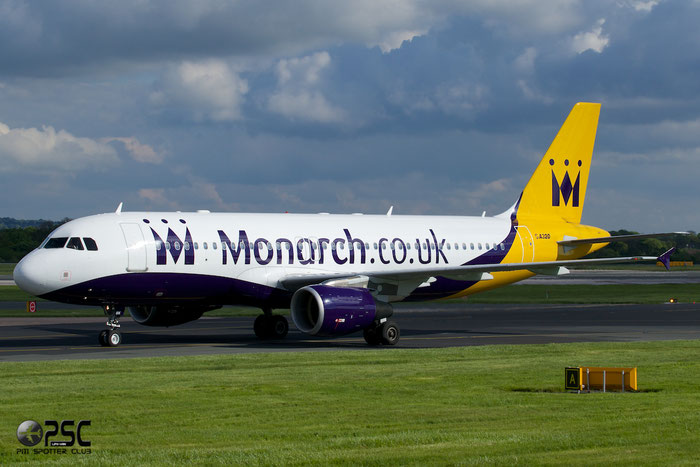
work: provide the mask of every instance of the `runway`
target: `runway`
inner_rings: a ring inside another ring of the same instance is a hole
[[[496,344],[521,344],[606,341],[615,342],[700,338],[700,304],[620,305],[480,305],[460,303],[424,303],[398,306],[394,318],[401,328],[401,340],[396,347],[379,347],[380,352],[397,348],[431,348]],[[288,338],[277,341],[260,341],[252,333],[253,317],[205,318],[171,328],[152,328],[141,326],[127,318],[122,320],[123,345],[116,348],[102,348],[97,341],[98,334],[104,327],[104,318],[3,318],[0,322],[0,361],[60,360],[65,359],[96,359],[264,352],[284,352],[369,349],[359,333],[338,338],[318,338],[300,333],[291,323]]]

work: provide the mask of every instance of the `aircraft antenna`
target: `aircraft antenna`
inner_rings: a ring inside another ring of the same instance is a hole
[[[117,208],[115,212],[118,215],[120,215],[122,211],[123,203],[124,202],[120,202],[120,203]]]

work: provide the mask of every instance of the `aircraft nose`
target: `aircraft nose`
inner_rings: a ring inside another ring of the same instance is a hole
[[[43,273],[44,269],[40,260],[36,254],[30,253],[21,260],[16,266],[13,273],[13,278],[18,287],[26,292],[30,293],[37,296],[47,292],[46,275]]]

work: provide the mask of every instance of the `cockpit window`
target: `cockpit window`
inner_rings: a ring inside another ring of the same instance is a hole
[[[94,239],[88,237],[84,237],[83,240],[88,251],[97,251],[98,249],[97,243],[96,243]]]
[[[49,239],[44,246],[44,248],[51,249],[56,249],[63,248],[66,244],[68,240],[68,237],[55,237]]]
[[[66,248],[78,250],[84,250],[84,248],[80,238],[76,237],[71,237],[73,238],[70,238],[66,246]]]

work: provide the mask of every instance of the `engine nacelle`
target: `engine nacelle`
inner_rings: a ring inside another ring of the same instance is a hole
[[[129,311],[132,318],[139,324],[149,326],[163,326],[168,327],[183,324],[200,318],[204,312],[219,307],[202,307],[186,308],[158,306],[137,306],[135,307],[129,307]]]
[[[291,300],[291,315],[296,326],[300,331],[313,335],[342,335],[366,329],[371,326],[375,320],[390,317],[393,313],[393,309],[390,304],[376,300],[366,288],[349,288],[320,285],[313,285],[304,287],[296,291]]]

